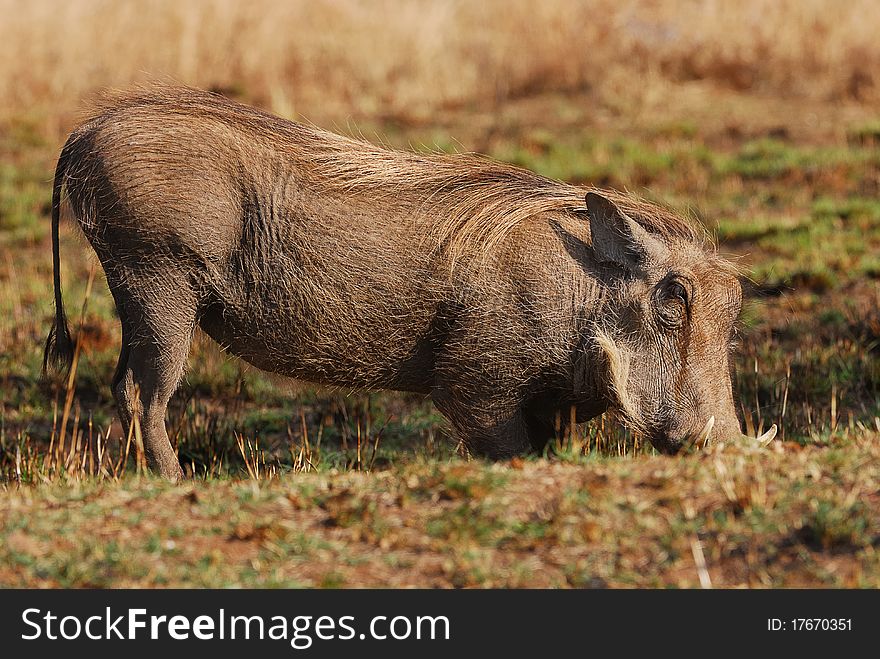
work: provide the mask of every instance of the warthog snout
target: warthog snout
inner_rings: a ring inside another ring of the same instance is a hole
[[[673,455],[683,450],[698,450],[707,448],[711,445],[734,441],[738,441],[759,446],[766,446],[776,437],[777,427],[774,423],[767,431],[755,438],[741,433],[737,420],[727,424],[716,424],[716,416],[710,416],[700,430],[676,436],[656,436],[650,439],[653,445],[661,452],[669,455]],[[725,425],[729,428],[727,432],[719,432]]]

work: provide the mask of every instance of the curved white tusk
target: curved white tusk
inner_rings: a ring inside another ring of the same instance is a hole
[[[710,417],[703,428],[698,435],[695,444],[698,448],[706,448],[709,444],[709,437],[714,427],[715,421],[715,416],[710,416]]]
[[[764,434],[754,439],[762,446],[767,446],[775,437],[777,433],[777,427],[774,423]]]

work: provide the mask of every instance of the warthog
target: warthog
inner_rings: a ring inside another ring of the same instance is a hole
[[[66,141],[58,161],[53,188],[52,231],[56,317],[46,345],[45,365],[66,366],[73,351],[61,300],[58,231],[62,189],[65,185],[73,214],[101,262],[121,320],[122,347],[112,386],[123,423],[139,422],[149,465],[168,479],[182,474],[165,429],[166,406],[181,379],[195,328],[199,327],[225,349],[262,370],[306,381],[351,389],[387,389],[428,394],[472,452],[497,459],[544,447],[573,405],[579,423],[611,408],[660,450],[671,453],[690,443],[741,437],[730,380],[730,350],[742,295],[734,268],[718,256],[699,231],[670,211],[622,193],[568,185],[473,155],[424,155],[389,150],[282,119],[200,90],[155,86],[110,97]],[[760,441],[773,438],[775,426]]]

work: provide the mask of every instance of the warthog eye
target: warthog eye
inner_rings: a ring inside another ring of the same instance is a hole
[[[681,326],[688,313],[690,301],[688,286],[675,275],[670,274],[657,285],[654,292],[654,303],[659,322],[670,330]]]

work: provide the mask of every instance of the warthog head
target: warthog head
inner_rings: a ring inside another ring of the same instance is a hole
[[[607,364],[610,399],[632,429],[644,435],[658,450],[672,454],[685,447],[742,438],[733,398],[731,354],[735,338],[735,325],[742,305],[742,290],[733,267],[702,245],[682,238],[658,238],[622,211],[612,200],[591,192],[586,198],[594,254],[601,265],[608,268],[609,298],[595,332],[596,343]],[[752,441],[768,444],[777,432],[774,425],[765,435]]]

